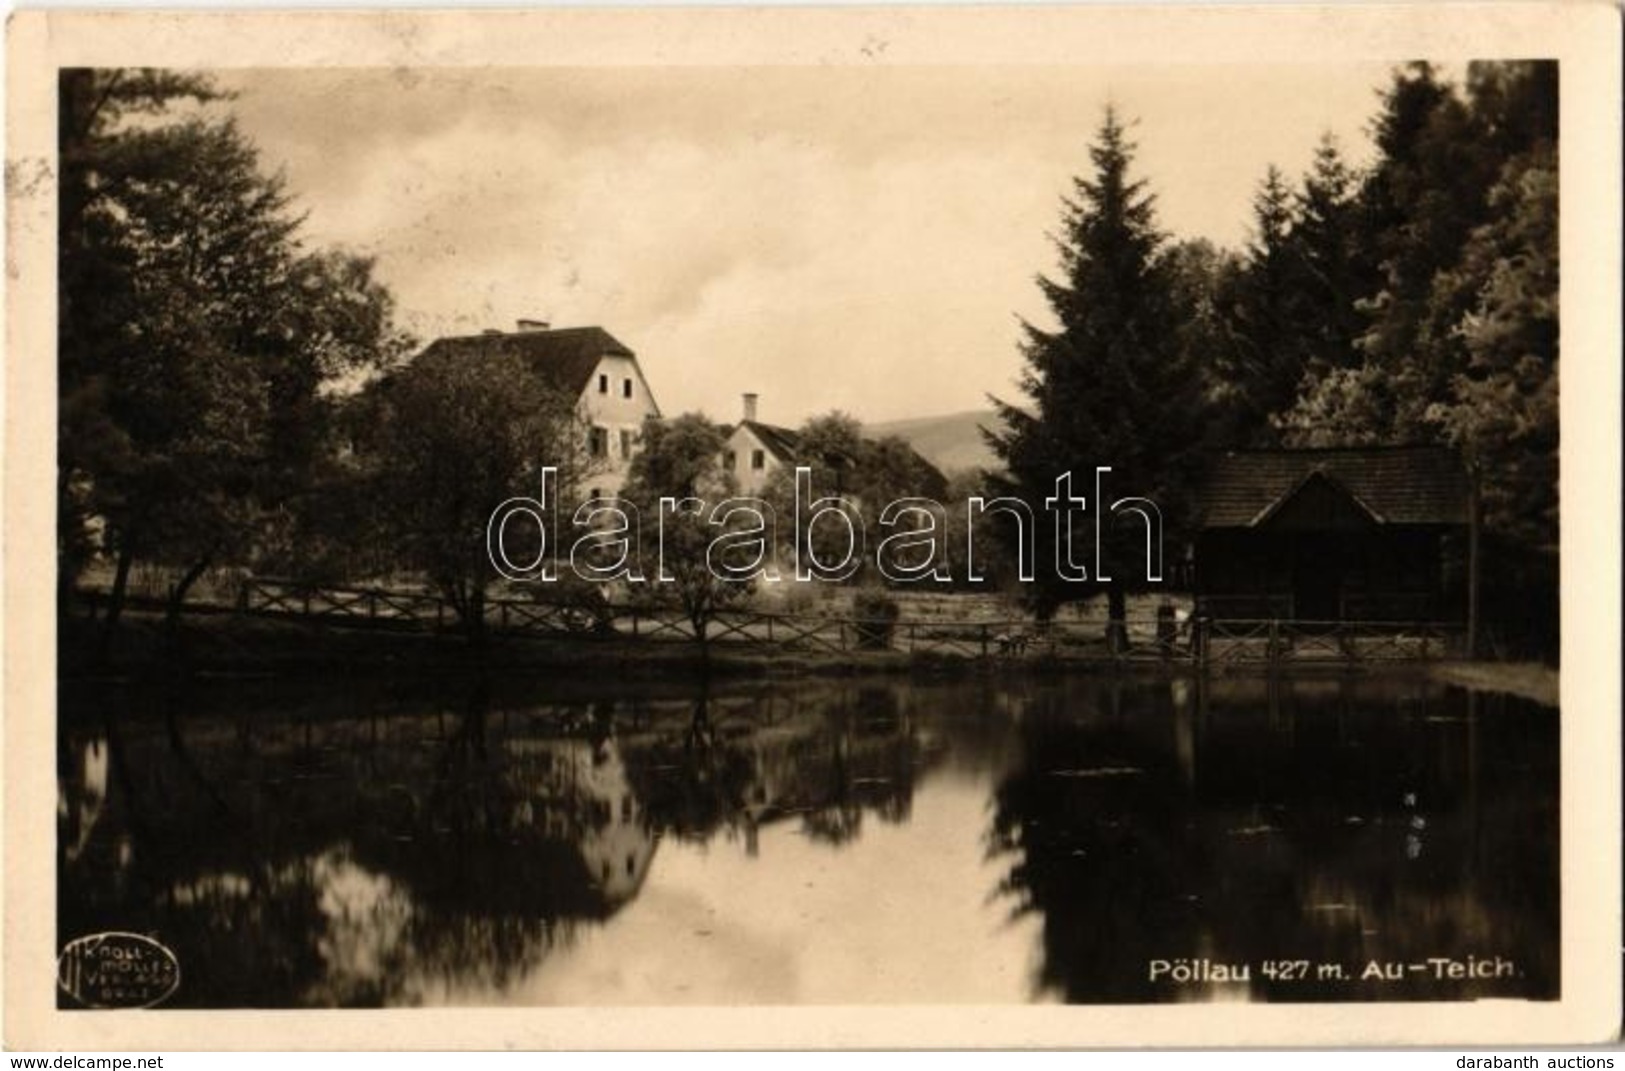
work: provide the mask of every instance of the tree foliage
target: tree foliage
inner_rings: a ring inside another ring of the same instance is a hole
[[[1438,286],[1469,296],[1456,329],[1467,358],[1453,375],[1443,399],[1431,405],[1427,415],[1488,477],[1484,485],[1485,520],[1491,530],[1521,546],[1555,552],[1558,533],[1558,339],[1557,178],[1555,156],[1542,151],[1511,162],[1489,197],[1497,218],[1474,231],[1458,266]]]
[[[678,607],[702,645],[707,639],[709,625],[718,613],[750,595],[752,582],[728,577],[718,566],[750,566],[749,553],[739,546],[719,550],[715,560],[712,544],[727,531],[743,532],[748,518],[735,518],[720,525],[712,523],[711,511],[736,494],[737,484],[732,473],[723,468],[722,458],[726,440],[719,428],[697,412],[666,421],[652,419],[645,423],[640,451],[633,460],[622,496],[637,509],[643,530],[638,545],[643,583],[638,590],[641,598],[656,605]],[[760,547],[763,558],[772,551],[772,532],[763,532]],[[679,508],[664,510],[661,499],[671,498]],[[690,509],[682,500],[694,500],[702,505]]]
[[[1378,269],[1373,291],[1354,302],[1365,322],[1356,363],[1308,382],[1296,403],[1279,417],[1290,439],[1302,442],[1440,441],[1460,447],[1483,481],[1486,524],[1491,533],[1527,550],[1556,547],[1558,249],[1557,244],[1556,67],[1544,61],[1471,64],[1464,94],[1421,63],[1397,71],[1374,127],[1379,155],[1360,189],[1364,246]]]
[[[487,526],[494,510],[511,497],[541,495],[544,466],[558,468],[557,483],[550,489],[560,506],[561,534],[569,529],[577,489],[592,466],[585,454],[586,426],[571,396],[545,382],[517,355],[486,356],[476,361],[455,353],[427,352],[381,380],[352,402],[357,433],[354,474],[346,490],[366,505],[363,531],[395,569],[417,574],[450,601],[471,639],[484,638],[487,594],[497,575],[488,555]]]
[[[397,356],[405,342],[392,326],[392,302],[365,259],[302,247],[299,218],[280,179],[262,172],[256,151],[229,119],[173,114],[176,106],[219,99],[208,80],[160,72],[69,70],[61,75],[62,202],[59,263],[59,554],[65,591],[93,551],[95,530],[118,562],[115,606],[131,563],[138,559],[184,569],[173,590],[172,613],[203,569],[216,562],[252,563],[274,539],[275,518],[292,508],[329,431],[326,384]]]
[[[1556,156],[1556,68],[1547,62],[1489,62],[1470,65],[1465,95],[1422,62],[1397,70],[1372,127],[1379,156],[1363,178],[1357,196],[1358,226],[1353,239],[1356,279],[1365,283],[1352,303],[1361,320],[1352,372],[1324,374],[1306,383],[1296,404],[1278,414],[1278,423],[1291,441],[1381,442],[1447,440],[1441,403],[1449,403],[1470,360],[1464,327],[1481,298],[1460,268],[1480,229],[1504,222],[1494,194],[1507,168],[1530,154]]]

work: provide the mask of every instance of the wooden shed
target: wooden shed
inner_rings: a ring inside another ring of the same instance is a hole
[[[1469,623],[1473,614],[1476,562],[1475,498],[1467,470],[1454,450],[1429,446],[1262,450],[1228,453],[1218,461],[1202,488],[1195,554],[1197,613],[1208,618],[1326,621]]]

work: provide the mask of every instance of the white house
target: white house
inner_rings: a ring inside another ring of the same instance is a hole
[[[660,417],[661,412],[633,351],[598,326],[555,329],[543,321],[519,320],[514,332],[488,331],[478,335],[441,338],[432,343],[424,353],[451,351],[473,360],[505,354],[517,354],[526,360],[544,381],[578,398],[578,409],[589,425],[587,449],[598,464],[587,480],[589,496],[617,494],[623,487],[647,417]]]

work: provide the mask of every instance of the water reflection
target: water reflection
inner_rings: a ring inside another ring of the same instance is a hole
[[[152,933],[178,953],[186,982],[171,1004],[212,1007],[653,1001],[1404,999],[1558,995],[1556,712],[1406,680],[882,683],[821,682],[590,690],[543,681],[477,679],[450,686],[364,681],[315,693],[282,685],[64,691],[59,736],[59,929],[62,940],[106,928]],[[1470,955],[1515,961],[1515,978],[1359,980],[1368,963]],[[1177,984],[1151,965],[1180,960],[1251,966],[1248,981]],[[1347,977],[1267,978],[1258,970],[1266,959],[1342,965]]]
[[[1100,716],[1081,722],[1064,692],[1036,695],[1021,724],[1023,764],[997,786],[991,846],[1011,861],[1002,887],[1019,911],[1043,915],[1044,980],[1073,1001],[1106,1002],[1232,998],[1381,1000],[1499,995],[1557,996],[1556,723],[1511,701],[1359,681],[1256,681],[1172,688],[1137,696],[1131,714],[1114,697]],[[1436,976],[1430,957],[1507,957],[1519,976],[1470,982]],[[1198,974],[1247,964],[1248,979],[1178,985],[1152,965],[1182,959]],[[1364,978],[1373,964],[1404,964],[1402,979]],[[1267,961],[1286,961],[1276,972],[1260,972]]]

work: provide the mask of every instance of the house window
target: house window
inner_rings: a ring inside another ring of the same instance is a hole
[[[623,428],[619,431],[620,454],[621,458],[626,459],[632,456],[633,435],[631,430]]]
[[[623,397],[629,399],[633,396],[633,381],[630,377],[623,380]]]
[[[765,467],[765,453],[762,449],[752,450],[751,465],[752,470],[757,471],[762,471]]]
[[[595,426],[591,429],[589,443],[589,452],[592,457],[601,458],[608,456],[608,431],[604,428]]]
[[[738,456],[736,451],[729,450],[725,454],[724,464],[728,471],[737,471],[738,463]]]
[[[598,378],[598,389],[600,394],[607,394],[609,390],[609,376],[606,374],[600,374]]]

